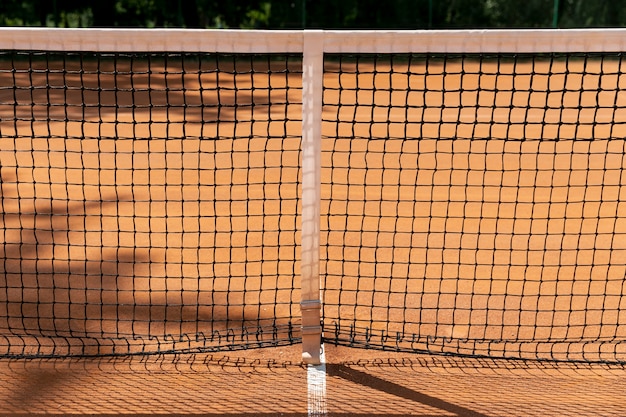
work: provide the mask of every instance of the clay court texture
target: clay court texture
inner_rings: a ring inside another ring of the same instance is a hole
[[[0,157],[2,246],[0,256],[0,369],[0,413],[263,415],[415,415],[426,416],[619,415],[624,408],[626,347],[626,153],[625,32],[617,31],[386,33],[314,33],[307,39],[331,45],[324,61],[319,126],[319,201],[307,200],[303,124],[309,123],[306,76],[310,64],[301,53],[302,33],[187,31],[52,31],[42,38],[36,31],[7,29],[0,59]],[[303,286],[302,240],[318,244],[322,340],[326,348],[322,368],[301,363]],[[28,38],[68,39],[68,50],[8,47]],[[319,234],[302,236],[303,211],[318,205]],[[323,370],[324,380],[311,395],[311,369]],[[124,44],[134,37],[149,46],[134,52]],[[80,43],[103,42],[97,51]]]

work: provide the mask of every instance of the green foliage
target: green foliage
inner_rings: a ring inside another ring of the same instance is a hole
[[[261,28],[270,26],[271,10],[272,2],[264,2],[259,5],[259,9],[249,9],[246,13],[246,19],[240,24],[241,28]]]
[[[556,21],[558,27],[616,27],[626,25],[626,0],[378,0],[152,0],[0,0],[0,26],[45,26],[78,27],[92,26],[234,28],[335,28],[339,29],[358,28],[387,28],[410,29],[437,28],[471,28],[552,27]]]

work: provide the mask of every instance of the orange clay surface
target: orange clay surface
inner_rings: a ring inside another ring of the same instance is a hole
[[[445,338],[625,338],[623,288],[626,242],[626,218],[624,199],[625,141],[615,140],[610,121],[626,123],[626,113],[607,106],[626,104],[617,76],[602,78],[606,92],[550,94],[540,90],[598,82],[598,77],[534,78],[524,75],[480,78],[481,93],[475,76],[390,77],[367,75],[326,78],[326,85],[359,85],[363,90],[337,98],[328,92],[327,103],[341,103],[338,124],[325,123],[323,149],[322,253],[327,318],[394,332],[400,316],[409,323],[405,331]],[[221,102],[245,106],[218,112],[198,106],[216,102],[215,91],[194,92],[194,84],[216,85],[215,75],[184,79],[175,74],[150,77],[150,86],[167,85],[172,92],[147,92],[148,78],[137,78],[132,86],[122,78],[102,75],[100,85],[120,92],[57,88],[0,92],[0,103],[35,102],[35,106],[0,105],[0,168],[3,203],[3,255],[2,333],[17,343],[37,331],[46,336],[108,338],[136,334],[146,337],[221,331],[242,323],[298,321],[299,165],[300,105],[290,106],[285,124],[285,100],[299,102],[299,75],[259,76],[252,92],[250,75],[223,76],[220,82],[242,89],[221,91]],[[307,415],[306,374],[297,346],[213,354],[120,358],[0,360],[0,414],[38,413],[85,414]],[[551,364],[389,354],[328,346],[327,411],[340,415],[497,416],[618,416],[626,406],[623,366]],[[36,85],[98,86],[95,76],[76,74],[67,77],[34,75]],[[29,76],[2,74],[2,83],[29,84]],[[560,100],[573,104],[569,110],[544,110],[543,105],[558,106]],[[592,111],[575,107],[595,101],[608,108]],[[397,93],[373,92],[392,83]],[[476,103],[490,103],[494,109],[476,111]],[[403,300],[400,290],[422,295]],[[404,302],[401,311],[387,308]],[[71,106],[45,106],[49,102]]]

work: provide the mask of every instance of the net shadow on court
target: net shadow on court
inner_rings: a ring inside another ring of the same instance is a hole
[[[157,357],[120,357],[116,358],[3,360],[0,364],[2,405],[0,411],[4,415],[55,413],[107,416],[119,414],[144,415],[267,416],[272,415],[307,416],[306,367],[298,361],[299,353],[296,346],[269,350],[276,359],[269,359],[262,350],[230,355],[165,355]],[[374,356],[359,350],[328,346],[328,354],[338,359],[327,364],[327,416],[391,416],[410,415],[423,417],[446,416],[469,417],[496,416],[618,416],[623,408],[626,369],[623,365],[515,361],[419,355],[378,354]],[[362,359],[343,360],[348,356]]]

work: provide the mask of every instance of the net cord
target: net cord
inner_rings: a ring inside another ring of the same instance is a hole
[[[369,31],[339,31],[289,30],[283,31],[255,30],[172,29],[41,28],[0,28],[0,49],[13,50],[155,52],[175,51],[180,52],[267,53],[301,53],[304,49],[304,38],[308,32],[323,38],[324,52],[329,53],[525,53],[570,52],[620,52],[626,50],[626,29],[532,29],[522,30],[506,29],[502,30],[396,31],[375,30]]]

